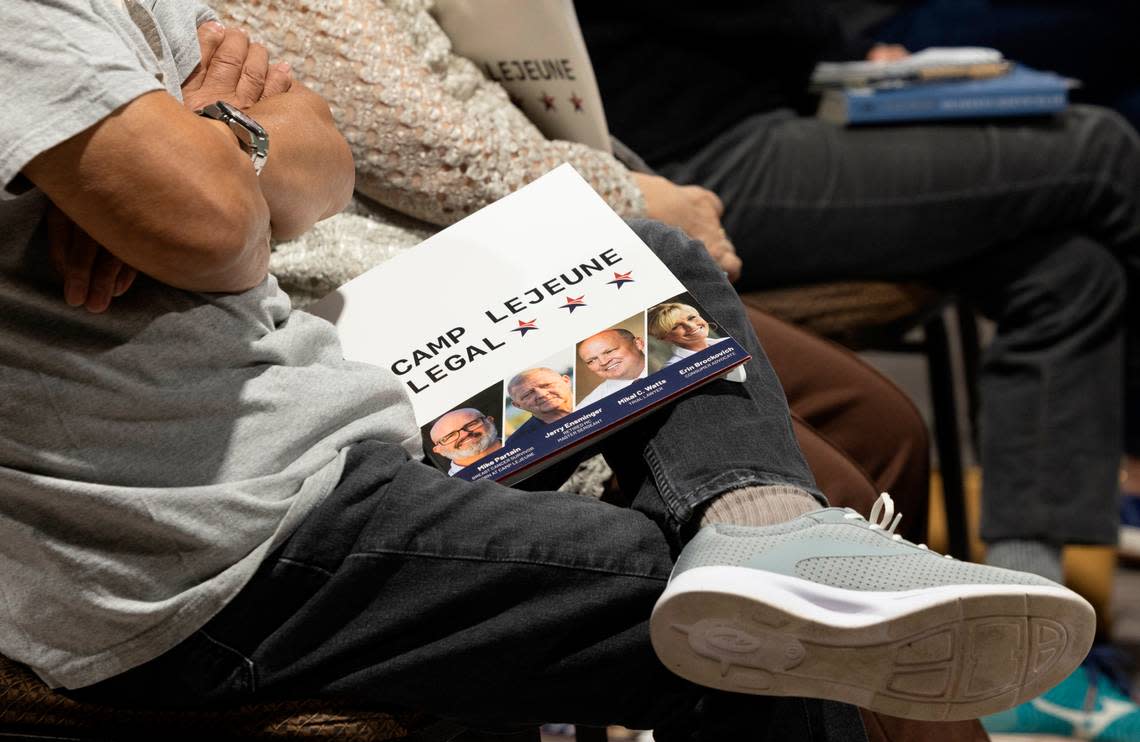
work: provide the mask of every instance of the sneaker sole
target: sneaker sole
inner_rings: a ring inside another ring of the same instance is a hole
[[[830,587],[788,576],[746,568],[717,566],[691,569],[674,578],[656,604],[651,619],[651,640],[659,659],[673,672],[700,685],[740,693],[828,698],[902,718],[935,721],[971,719],[1005,710],[1043,693],[1071,673],[1089,652],[1096,627],[1093,608],[1077,595],[1061,587],[966,585],[901,592],[862,592]]]

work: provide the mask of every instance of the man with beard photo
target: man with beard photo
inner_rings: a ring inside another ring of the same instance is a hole
[[[447,473],[451,477],[465,467],[502,447],[498,429],[493,417],[485,415],[475,408],[461,408],[447,413],[439,418],[433,425],[430,431],[433,451],[449,460],[451,464]]]

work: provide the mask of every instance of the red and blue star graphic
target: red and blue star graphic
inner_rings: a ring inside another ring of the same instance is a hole
[[[565,304],[559,307],[568,310],[571,315],[578,308],[587,306],[584,301],[584,295],[576,298],[567,296]]]
[[[518,332],[521,336],[525,337],[526,333],[530,331],[541,329],[536,326],[536,318],[525,322],[521,320],[518,321],[518,327],[511,330],[513,332]]]
[[[636,281],[630,277],[632,272],[632,271],[621,273],[614,272],[614,279],[607,284],[614,284],[619,289],[626,283],[631,283]]]
[[[545,111],[551,111],[556,110],[555,103],[555,98],[543,92],[542,96],[538,99],[543,103]]]
[[[575,112],[583,112],[584,110],[583,106],[584,100],[575,93],[573,93],[569,99],[573,106]]]

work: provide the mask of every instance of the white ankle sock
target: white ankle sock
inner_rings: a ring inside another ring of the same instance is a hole
[[[791,485],[771,485],[743,488],[725,493],[707,504],[700,520],[701,527],[715,523],[754,526],[773,525],[822,508],[817,500],[807,492]]]

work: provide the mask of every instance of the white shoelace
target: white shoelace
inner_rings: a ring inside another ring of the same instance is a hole
[[[893,500],[887,492],[882,492],[872,507],[868,518],[864,519],[862,515],[854,511],[845,514],[844,519],[868,520],[868,529],[883,531],[896,541],[904,541],[903,536],[894,532],[902,518],[901,512],[896,514]],[[919,543],[918,548],[929,551],[928,546],[924,543]],[[948,554],[942,556],[948,560],[954,558]]]

